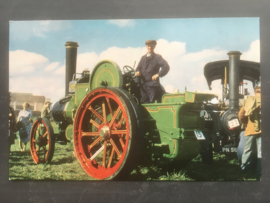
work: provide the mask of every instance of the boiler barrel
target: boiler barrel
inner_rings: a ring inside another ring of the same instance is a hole
[[[52,115],[53,119],[57,122],[62,122],[66,120],[66,115],[65,117],[66,109],[66,108],[71,97],[66,97],[55,103],[52,109]]]

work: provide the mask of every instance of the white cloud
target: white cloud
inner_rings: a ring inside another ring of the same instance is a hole
[[[64,88],[64,84],[65,78],[63,77],[58,77],[54,75],[50,75],[49,77],[45,77],[41,75],[36,75],[34,76],[18,76],[10,78],[10,91],[13,92],[22,92],[31,93],[35,95],[43,95],[47,98],[51,98],[52,101],[55,102],[64,96],[65,92]]]
[[[50,71],[53,70],[58,67],[59,63],[60,62],[54,62],[50,64],[46,67],[45,68],[44,70],[46,71]]]
[[[256,40],[251,43],[250,48],[247,52],[243,52],[241,58],[242,60],[246,60],[251,61],[260,62],[260,40]]]
[[[10,24],[10,36],[12,40],[20,40],[24,41],[29,39],[30,37],[34,36],[38,37],[45,38],[47,33],[50,32],[56,32],[60,30],[67,29],[71,27],[71,23],[68,21],[53,21],[47,20],[49,21],[11,21]]]
[[[164,88],[167,93],[174,93],[175,89],[173,85],[168,85]]]
[[[196,77],[192,77],[191,79],[191,82],[195,84],[199,87],[202,85],[204,85],[206,82],[206,80],[203,74]]]
[[[221,80],[216,80],[214,81],[213,81],[211,86],[212,90],[207,89],[209,88],[203,89],[202,88],[201,92],[206,93],[210,93],[218,95],[218,98],[221,99],[222,99],[222,91]]]
[[[32,72],[41,65],[48,61],[49,60],[45,57],[39,54],[34,53],[25,51],[23,50],[18,50],[14,51],[10,51],[9,54],[9,59],[10,75],[14,75],[28,72]]]
[[[96,64],[97,64],[99,60],[99,56],[96,53],[92,52],[91,53],[87,53],[79,54],[77,58],[77,68],[76,72],[79,73],[80,73],[85,69],[87,68],[88,69],[91,71]]]
[[[96,64],[102,60],[108,60],[116,62],[118,64],[121,71],[124,65],[128,65],[132,67],[134,66],[134,62],[138,63],[142,55],[146,53],[146,52],[145,48],[134,48],[130,47],[126,48],[111,47],[103,52],[99,55],[98,56],[95,52],[79,54],[77,58],[77,73],[83,72],[82,71],[86,68],[87,68],[92,72],[93,68],[97,65]]]
[[[199,52],[191,53],[186,54],[183,58],[184,62],[199,62],[204,61],[202,62],[209,61],[211,59],[220,57],[224,57],[224,54],[225,56],[227,52],[225,50],[207,49],[206,49]]]
[[[53,72],[57,75],[63,75],[64,77],[65,73],[65,65],[62,66]]]
[[[126,20],[108,20],[109,23],[112,24],[116,25],[120,27],[131,27],[135,25],[136,24],[134,20],[130,20],[124,19]]]
[[[160,39],[157,41],[157,45],[155,49],[155,52],[160,54],[165,58],[175,58],[175,57],[184,55],[186,52],[186,43],[182,42],[178,42],[174,41],[172,42],[168,42],[168,41],[164,39]]]

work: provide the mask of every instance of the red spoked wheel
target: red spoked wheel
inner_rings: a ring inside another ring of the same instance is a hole
[[[114,88],[97,88],[87,95],[81,103],[77,111],[74,122],[74,146],[77,158],[85,172],[95,179],[111,179],[128,171],[131,164],[128,164],[133,158],[131,151],[133,149],[138,131],[137,121],[130,100],[121,92]]]
[[[30,151],[33,159],[35,163],[39,164],[40,163],[49,163],[52,159],[54,151],[55,142],[53,129],[48,119],[44,118],[38,118],[33,124],[30,134]]]

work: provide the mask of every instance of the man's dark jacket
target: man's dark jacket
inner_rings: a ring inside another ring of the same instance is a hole
[[[159,78],[155,79],[157,80],[152,80],[152,76],[153,76],[158,73],[159,77],[162,77],[166,75],[170,69],[170,68],[166,60],[163,59],[161,55],[153,53],[148,58],[147,55],[143,55],[137,67],[136,71],[139,71],[141,74],[141,84],[148,86],[158,86],[160,85]],[[160,69],[161,67],[161,71]]]

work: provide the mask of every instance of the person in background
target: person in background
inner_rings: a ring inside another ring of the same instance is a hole
[[[141,99],[141,103],[154,103],[157,99],[158,103],[161,98],[162,90],[160,85],[159,78],[164,76],[169,72],[170,68],[166,60],[163,59],[161,55],[155,53],[154,50],[157,44],[156,40],[148,40],[145,42],[147,50],[147,54],[142,56],[140,61],[136,69],[135,76],[140,76],[140,87]]]
[[[52,103],[49,101],[45,101],[44,105],[41,111],[41,115],[42,119],[43,117],[48,119],[49,121],[51,117],[51,112],[50,107]]]
[[[261,90],[260,86],[257,86],[254,91],[256,96],[250,96],[243,102],[243,106],[239,112],[239,118],[242,123],[246,124],[245,135],[245,141],[244,150],[241,161],[241,170],[244,172],[251,172],[255,171],[256,178],[259,179],[261,175],[261,156],[262,158],[261,151]],[[257,159],[255,158],[257,154]]]
[[[15,115],[14,110],[10,105],[9,108],[9,151],[10,153],[11,145],[14,144],[15,144],[16,134],[15,135],[16,129],[16,119]],[[11,101],[11,92],[9,92],[9,104]]]
[[[23,110],[22,110],[19,112],[17,122],[21,121],[22,125],[22,126],[19,130],[19,146],[21,151],[24,152],[26,149],[27,142],[29,142],[30,133],[32,125],[32,111],[28,108],[30,108],[30,104],[26,102],[24,102],[22,106],[23,106]]]

